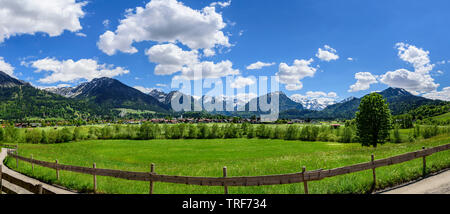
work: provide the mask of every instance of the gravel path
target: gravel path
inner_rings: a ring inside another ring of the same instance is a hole
[[[384,194],[450,194],[450,170],[448,170],[443,172],[436,175],[432,176],[426,178],[410,184],[381,193]]]
[[[14,177],[33,184],[35,185],[38,184],[42,184],[43,187],[49,190],[58,194],[74,194],[76,193],[66,190],[50,185],[41,182],[35,179],[28,177],[10,169],[3,164],[3,162],[7,155],[7,149],[3,148],[0,148],[1,149],[0,156],[0,165],[2,165],[2,171]],[[20,194],[31,194],[30,192],[22,188],[9,183],[9,182],[3,180],[3,185],[7,187]],[[19,164],[24,164],[23,162],[21,163],[19,161]]]

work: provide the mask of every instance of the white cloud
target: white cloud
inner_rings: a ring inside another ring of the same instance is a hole
[[[247,86],[248,85],[252,85],[256,83],[253,78],[247,78],[240,76],[236,78],[234,82],[231,83],[230,87],[233,88],[242,88]]]
[[[210,5],[214,7],[218,5],[223,8],[226,7],[230,6],[231,4],[231,0],[230,0],[226,2],[214,2],[210,4]]]
[[[324,49],[319,48],[318,51],[316,55],[316,57],[322,60],[322,61],[326,61],[328,62],[330,61],[339,59],[339,57],[336,50],[325,44]]]
[[[194,80],[192,79],[211,78],[217,78],[230,75],[235,75],[239,74],[239,70],[233,69],[231,62],[227,60],[216,63],[209,61],[200,61],[197,50],[187,51],[183,50],[179,47],[173,44],[169,43],[170,44],[156,45],[147,50],[145,54],[149,56],[150,61],[158,64],[155,68],[154,74],[159,75],[171,75],[181,71],[181,73],[174,77],[179,78]]]
[[[441,91],[434,91],[429,93],[423,94],[423,98],[424,97],[431,99],[435,99],[447,101],[450,101],[450,87],[446,87]]]
[[[333,92],[329,92],[327,95],[328,97],[337,98],[338,97],[337,93]]]
[[[78,36],[83,37],[87,37],[87,35],[83,33],[79,32],[75,34]]]
[[[212,49],[204,49],[203,52],[205,57],[215,56],[213,55],[215,55],[215,51]]]
[[[195,80],[203,78],[218,78],[231,75],[239,75],[239,70],[231,68],[233,65],[231,61],[227,60],[216,63],[209,61],[203,61],[196,64],[191,65],[183,67],[180,75],[175,76],[175,78],[187,79],[191,80]]]
[[[111,21],[107,19],[102,22],[102,23],[105,28],[109,28],[110,22]]]
[[[434,91],[439,87],[439,84],[435,83],[433,78],[431,77],[430,73],[433,69],[435,65],[430,63],[429,52],[415,46],[403,43],[397,43],[396,47],[398,50],[398,54],[399,58],[406,62],[410,63],[414,67],[414,71],[410,71],[406,69],[398,69],[394,71],[389,71],[381,76],[380,82],[388,85],[392,87],[401,88],[405,89],[409,91],[414,94],[418,94],[423,93]]]
[[[230,46],[228,38],[221,30],[227,25],[223,22],[222,15],[216,12],[214,6],[207,6],[200,11],[192,9],[175,0],[152,0],[144,7],[137,7],[134,12],[129,11],[124,19],[122,19],[115,32],[107,31],[101,36],[97,44],[100,49],[108,55],[112,55],[119,51],[127,53],[136,53],[138,50],[131,45],[135,42],[149,41],[164,42],[179,42],[187,46],[192,49],[211,49],[217,46]]]
[[[435,83],[433,78],[428,74],[422,74],[418,72],[412,72],[405,69],[399,69],[394,71],[390,71],[383,75],[381,77],[380,81],[383,83],[388,85],[392,87],[405,89],[413,93],[413,94],[417,94],[431,91],[436,90],[439,85]]]
[[[15,68],[10,64],[4,61],[4,58],[0,56],[0,71],[2,71],[7,74],[13,77],[14,77],[14,70]]]
[[[251,70],[257,70],[262,68],[265,67],[271,66],[275,64],[276,63],[266,63],[259,61],[257,62],[252,64],[246,67],[246,69]]]
[[[434,65],[430,64],[429,53],[429,52],[415,46],[403,43],[397,43],[396,46],[398,50],[398,56],[404,61],[412,64],[415,70],[415,72],[422,73],[427,73],[433,69]]]
[[[352,61],[355,60],[351,57],[348,57],[347,59],[348,61]]]
[[[353,85],[351,85],[349,90],[347,91],[350,92],[355,92],[369,89],[371,84],[374,84],[378,82],[376,78],[377,77],[373,75],[369,72],[359,72],[355,74],[355,79],[358,81]]]
[[[161,87],[167,87],[167,84],[158,84],[160,83],[156,84],[156,86]]]
[[[82,29],[79,19],[83,17],[85,13],[83,12],[82,7],[88,3],[84,2],[77,2],[74,0],[19,0],[0,0],[0,43],[12,36],[24,34],[31,34],[33,35],[38,32],[45,33],[52,37],[61,35],[66,30],[73,32],[76,32]]]
[[[177,72],[182,70],[183,66],[190,65],[198,63],[198,51],[184,51],[179,47],[173,44],[169,43],[170,44],[156,45],[152,47],[146,51],[146,55],[149,56],[149,61],[153,62],[158,64],[155,69],[155,74],[160,75],[170,75]]]
[[[121,67],[116,67],[113,65],[100,64],[96,61],[91,59],[81,59],[77,61],[73,61],[72,59],[61,61],[51,58],[46,58],[40,60],[34,61],[30,63],[30,66],[37,69],[35,72],[49,71],[51,73],[43,78],[38,80],[39,82],[49,84],[49,83],[64,82],[72,82],[84,79],[89,81],[95,78],[106,77],[112,77],[120,75],[129,73],[129,71]]]
[[[280,63],[279,68],[279,72],[275,74],[279,77],[279,81],[284,84],[286,84],[285,89],[291,91],[295,90],[299,90],[303,88],[303,83],[299,80],[301,80],[306,77],[313,77],[317,69],[313,67],[311,67],[311,63],[315,60],[311,59],[307,60],[302,59],[300,60],[295,59],[293,64],[294,65],[290,66],[285,63]]]

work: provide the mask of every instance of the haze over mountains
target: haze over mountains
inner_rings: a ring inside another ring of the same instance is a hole
[[[158,90],[153,90],[146,94],[115,79],[109,78],[97,78],[74,87],[50,88],[43,90],[36,88],[25,82],[10,76],[0,71],[0,95],[1,105],[0,118],[13,118],[17,119],[31,117],[69,117],[75,114],[87,116],[118,115],[114,110],[123,109],[146,110],[166,114],[173,113],[170,102],[176,91],[168,93]],[[274,93],[279,95],[280,118],[315,118],[319,119],[340,118],[352,118],[357,110],[361,98],[352,97],[337,103],[331,101],[325,102],[315,99],[310,100],[304,99],[292,99],[282,92],[276,92],[262,96],[267,96],[269,103]],[[403,89],[395,88],[389,88],[379,93],[388,101],[392,114],[403,114],[422,105],[431,104],[438,104],[446,101],[434,100],[414,95]],[[247,98],[229,97],[216,97],[222,99],[225,111],[226,104],[231,102],[234,110],[239,106],[245,106],[246,111],[242,112],[216,111],[211,114],[222,114],[230,116],[239,116],[248,117],[254,115],[258,116],[262,111],[258,108],[258,112],[249,112],[249,101],[258,102],[262,97]],[[189,95],[192,102],[197,99]]]

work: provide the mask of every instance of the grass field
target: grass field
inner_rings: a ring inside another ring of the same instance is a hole
[[[310,142],[275,140],[248,139],[212,140],[154,140],[150,141],[120,140],[89,141],[47,145],[39,144],[19,144],[19,154],[26,157],[33,155],[35,159],[50,161],[58,159],[58,163],[90,167],[95,161],[98,168],[118,169],[132,171],[149,171],[150,163],[156,163],[156,172],[160,174],[194,176],[222,176],[222,166],[228,166],[228,176],[252,176],[300,172],[303,165],[309,170],[322,168],[327,169],[368,161],[372,152],[379,159],[417,150],[423,146],[430,147],[450,143],[450,138],[446,136],[439,136],[431,139],[418,141],[414,143],[386,144],[375,149],[362,147],[358,144],[349,144],[322,142]],[[309,193],[368,193],[372,184],[372,172],[368,171],[339,176],[309,183]],[[36,166],[34,175],[31,175],[31,164],[20,162],[18,171],[50,183],[55,183],[84,192],[90,192],[92,188],[92,176],[69,172],[60,171],[60,180],[56,182],[54,170]],[[378,189],[407,181],[421,176],[422,168],[421,158],[409,162],[377,169]],[[103,193],[132,193],[143,194],[148,193],[149,182],[131,181],[106,177],[98,177],[98,190]],[[229,187],[229,193],[253,193],[260,194],[303,193],[303,184],[293,184],[253,187]],[[184,193],[188,194],[223,193],[223,187],[211,187],[191,186],[179,184],[155,183],[155,193]],[[450,151],[446,151],[427,157],[427,165],[429,170],[434,171],[450,166]],[[15,159],[8,158],[5,163],[11,168],[15,169]]]
[[[450,120],[450,112],[448,112],[448,113],[433,117],[431,118],[438,121],[446,121]]]

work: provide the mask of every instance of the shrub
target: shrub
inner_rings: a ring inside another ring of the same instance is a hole
[[[111,127],[109,126],[105,126],[101,128],[101,136],[100,134],[99,138],[104,139],[112,139],[113,137],[113,131]]]
[[[248,126],[247,133],[247,138],[248,138],[250,139],[255,137],[255,132],[254,127],[255,126],[252,125]]]
[[[343,130],[340,138],[340,142],[347,143],[351,143],[352,141],[353,136],[353,132],[351,127],[347,127],[347,125]]]
[[[190,139],[194,139],[197,138],[198,132],[197,126],[192,124],[189,124],[188,129],[188,133],[186,138]]]
[[[52,129],[48,131],[48,143],[50,144],[59,143],[59,131],[54,129]]]
[[[299,139],[297,137],[297,127],[294,125],[289,125],[286,131],[284,139],[287,140],[295,140]]]
[[[37,144],[41,142],[42,138],[42,132],[37,129],[27,129],[25,132],[25,139],[27,143]]]
[[[392,142],[395,143],[401,143],[402,141],[400,137],[399,128],[400,125],[396,124],[394,126],[393,135]]]
[[[19,141],[20,136],[19,129],[18,129],[11,125],[7,125],[4,130],[5,131],[5,135],[4,140],[8,142],[15,142]]]
[[[256,131],[256,137],[260,138],[261,139],[268,139],[270,136],[270,128],[263,124],[259,125]]]
[[[207,139],[210,135],[209,127],[206,125],[202,123],[200,124],[198,124],[198,131],[199,129],[198,138],[201,139]]]
[[[82,140],[84,139],[82,135],[82,128],[80,127],[76,127],[73,132],[73,140],[77,141]]]
[[[5,136],[5,132],[4,129],[0,127],[0,141],[3,141]]]
[[[70,129],[66,127],[64,128],[60,131],[59,137],[60,135],[61,142],[68,142],[72,140],[73,140],[73,134],[70,130]]]
[[[276,126],[274,130],[273,128],[273,132],[271,132],[271,138],[274,139],[284,139],[285,133],[285,129],[282,128],[278,126]]]
[[[48,144],[49,143],[47,133],[45,130],[42,130],[41,136],[42,134],[41,143],[44,144]]]
[[[88,139],[98,139],[99,136],[101,136],[101,132],[99,128],[97,127],[91,126],[93,127],[89,127],[88,136],[87,135]]]
[[[310,134],[311,136],[310,130],[310,126],[303,126],[305,127],[301,128],[299,139],[303,141],[309,141],[310,139]]]

